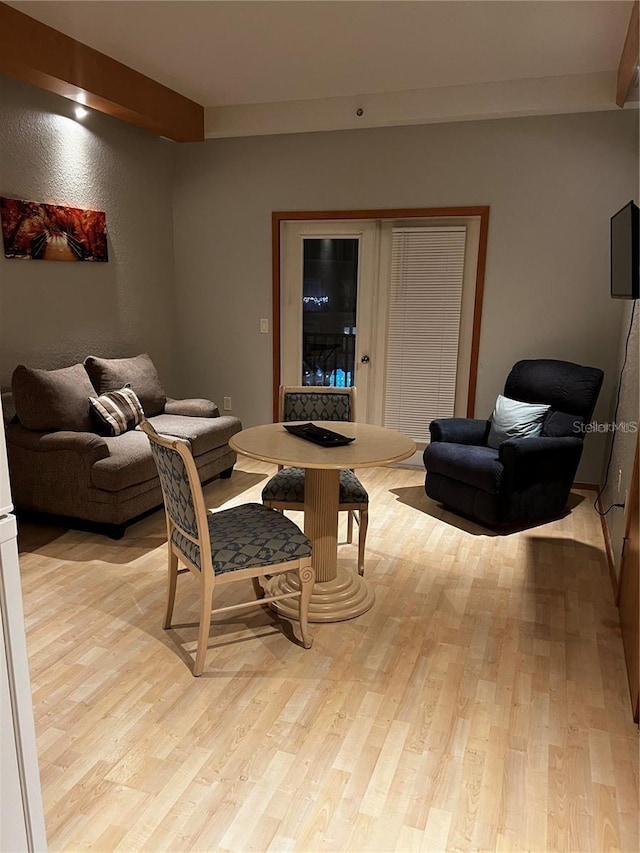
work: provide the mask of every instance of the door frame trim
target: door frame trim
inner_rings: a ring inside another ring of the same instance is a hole
[[[480,229],[476,279],[467,407],[467,417],[473,417],[475,410],[476,387],[486,262],[489,216],[490,206],[471,206],[467,207],[417,208],[326,211],[272,211],[272,319],[273,369],[272,374],[273,390],[273,421],[278,422],[278,390],[280,382],[280,362],[281,326],[280,309],[281,287],[281,224],[286,221],[312,220],[362,220],[461,217],[480,217]]]

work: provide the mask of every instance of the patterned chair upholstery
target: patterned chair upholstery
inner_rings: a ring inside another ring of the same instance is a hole
[[[353,421],[354,396],[349,389],[317,388],[304,388],[300,389],[283,387],[281,397],[281,418],[282,422],[319,420],[328,421]]]
[[[279,418],[281,422],[298,421],[355,421],[356,388],[302,387],[281,386],[279,393]],[[368,519],[369,496],[356,475],[351,470],[341,470],[340,477],[339,510],[348,512],[347,540],[351,544],[353,537],[353,521],[357,522],[359,527],[358,550],[358,573],[364,575],[364,560]],[[292,467],[282,469],[268,481],[262,492],[262,503],[270,508],[280,510],[304,510],[305,469]]]
[[[198,677],[203,670],[212,613],[235,608],[212,608],[214,590],[218,585],[244,579],[252,580],[257,599],[234,607],[243,608],[286,598],[298,598],[300,629],[303,647],[310,648],[312,642],[308,630],[308,607],[314,581],[310,542],[297,525],[276,511],[260,504],[247,504],[216,512],[207,512],[197,470],[188,443],[180,439],[158,435],[147,420],[140,425],[148,437],[162,488],[167,525],[168,572],[169,580],[164,629],[171,628],[178,574],[189,571],[198,578],[200,589],[200,614],[197,646],[193,674]],[[299,589],[294,592],[268,597],[258,579],[292,570],[298,572]],[[179,562],[185,565],[185,569],[178,569]]]

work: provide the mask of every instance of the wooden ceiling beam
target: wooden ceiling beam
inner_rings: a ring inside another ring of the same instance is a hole
[[[636,76],[640,57],[639,42],[640,38],[639,9],[639,1],[635,0],[633,6],[625,41],[618,68],[616,98],[616,104],[622,108],[626,101]]]
[[[9,6],[0,1],[0,72],[17,78],[164,137],[181,142],[204,141],[204,110],[202,106],[130,68]]]

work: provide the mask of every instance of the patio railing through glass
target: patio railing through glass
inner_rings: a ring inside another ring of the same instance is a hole
[[[304,333],[303,338],[303,358],[302,385],[307,386],[349,387],[353,385],[355,358],[355,329],[348,334],[314,333]]]

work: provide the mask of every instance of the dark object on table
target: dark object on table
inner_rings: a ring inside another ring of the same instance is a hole
[[[324,447],[334,447],[346,445],[354,441],[356,437],[349,437],[339,433],[318,426],[312,423],[286,425],[285,423],[284,428],[292,434],[300,438],[307,440]]]

